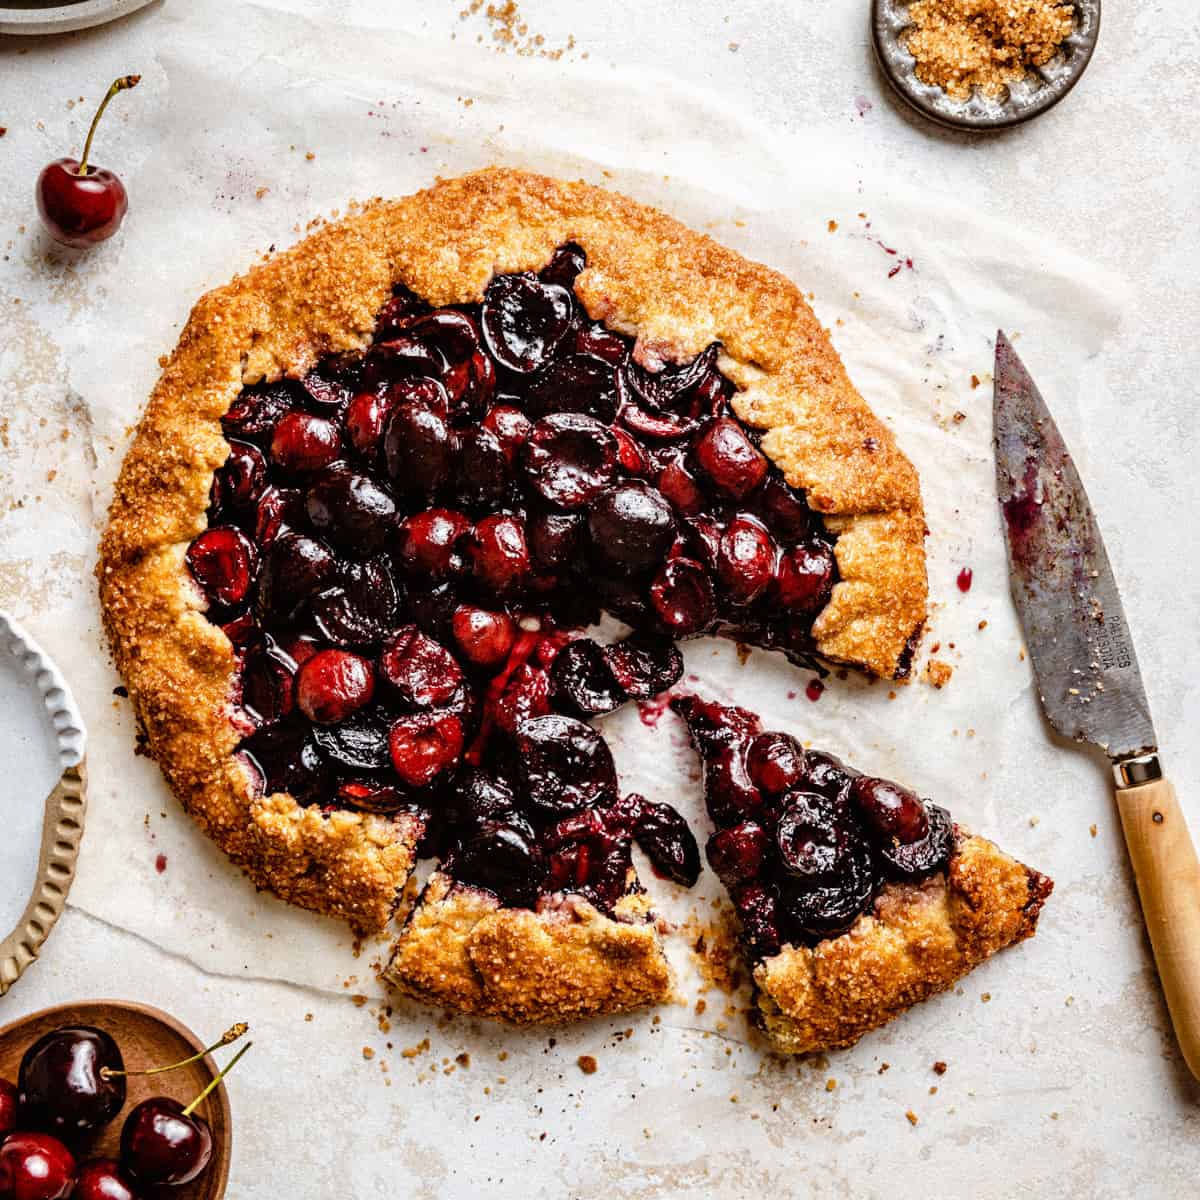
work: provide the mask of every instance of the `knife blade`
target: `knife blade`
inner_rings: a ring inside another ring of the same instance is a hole
[[[1102,748],[1113,765],[1117,804],[1163,989],[1183,1057],[1193,1075],[1200,1080],[1200,863],[1172,785],[1163,777],[1150,710],[1116,582],[1087,494],[1061,435],[1037,387],[1003,331],[997,332],[995,352],[993,417],[998,500],[1003,518],[1012,593],[1023,627],[1043,710],[1052,726],[1064,736]]]

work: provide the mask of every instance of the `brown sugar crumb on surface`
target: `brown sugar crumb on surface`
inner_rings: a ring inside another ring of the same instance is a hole
[[[578,1067],[584,1074],[589,1075],[594,1074],[598,1068],[598,1063],[595,1057],[591,1055],[580,1055],[577,1060]]]
[[[369,1061],[375,1057],[375,1053],[374,1049],[368,1046],[364,1046],[362,1049],[362,1058]]]
[[[1047,64],[1074,28],[1074,5],[1056,0],[917,0],[908,7],[911,24],[903,39],[906,47],[916,60],[916,75],[924,83],[942,88],[954,100],[967,100],[975,88],[990,99],[1002,97],[1008,85],[1023,78],[1029,69]]]
[[[919,1118],[912,1109],[906,1111],[905,1115],[910,1125],[915,1126],[918,1124]]]
[[[734,932],[732,914],[721,905],[721,919],[716,923],[701,923],[693,916],[682,925],[682,931],[688,936],[692,957],[698,968],[703,982],[702,992],[714,988],[731,995],[743,984],[742,958]]]
[[[926,681],[936,689],[941,689],[949,682],[953,674],[953,668],[942,660],[932,659],[925,666],[923,674]]]
[[[947,1063],[940,1060],[933,1063],[932,1069],[935,1074],[940,1076],[945,1074],[947,1069]]]

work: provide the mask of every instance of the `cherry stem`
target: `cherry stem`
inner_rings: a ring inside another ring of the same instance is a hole
[[[224,1078],[251,1047],[253,1043],[249,1042],[239,1051],[231,1061],[183,1111],[182,1115],[186,1117],[191,1115],[201,1102],[221,1083]]]
[[[119,1077],[148,1076],[173,1071],[198,1061],[214,1051],[232,1043],[240,1038],[248,1031],[249,1027],[247,1023],[238,1023],[225,1032],[217,1042],[203,1050],[175,1064],[148,1069],[131,1071],[123,1070],[114,1070],[106,1067],[102,1068],[100,1074],[105,1078]]]
[[[118,92],[136,87],[141,79],[141,75],[127,75],[114,80],[100,104],[93,118],[85,143],[77,174],[84,177],[88,172],[88,160],[93,139],[100,118],[108,104]]]

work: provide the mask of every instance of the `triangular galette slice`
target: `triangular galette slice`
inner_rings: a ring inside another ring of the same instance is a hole
[[[717,828],[707,843],[708,861],[727,888],[741,921],[743,945],[754,975],[757,1021],[775,1048],[788,1054],[847,1047],[908,1008],[951,985],[995,952],[1031,936],[1053,881],[955,824],[947,812],[898,784],[859,773],[830,754],[804,748],[788,733],[763,731],[760,719],[750,711],[686,696],[672,701],[704,760],[706,805]]]

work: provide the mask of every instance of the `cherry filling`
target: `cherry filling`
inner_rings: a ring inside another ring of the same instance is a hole
[[[717,827],[705,849],[710,864],[727,888],[740,917],[749,951],[757,958],[771,956],[787,943],[812,943],[845,932],[870,905],[885,879],[916,881],[947,867],[955,832],[948,813],[895,782],[862,775],[830,754],[804,750],[794,738],[782,732],[763,732],[758,717],[748,711],[682,695],[672,700],[672,708],[683,718],[705,765],[706,804]]]
[[[495,891],[506,903],[528,905],[547,892],[580,891],[609,911],[628,887],[630,844],[638,841],[661,874],[689,883],[700,867],[694,839],[673,809],[619,793],[608,747],[586,720],[670,689],[683,674],[676,639],[714,632],[782,650],[801,664],[812,660],[811,626],[837,579],[832,538],[729,408],[735,389],[719,370],[715,343],[688,363],[655,368],[635,360],[632,340],[588,318],[573,291],[586,259],[578,246],[565,245],[542,271],[493,277],[480,304],[435,310],[400,286],[379,314],[373,342],[364,354],[326,358],[304,377],[246,386],[222,420],[231,453],[214,478],[207,527],[187,549],[186,567],[238,655],[236,715],[245,761],[266,791],[288,791],[302,804],[379,813],[414,810],[455,880]],[[732,755],[711,774],[720,781],[722,823],[756,819],[770,789]],[[855,852],[832,844],[805,850],[804,831],[823,815],[795,815],[792,859],[854,870]],[[633,635],[610,646],[578,634],[605,610],[634,627]],[[883,805],[879,821],[903,821]]]

